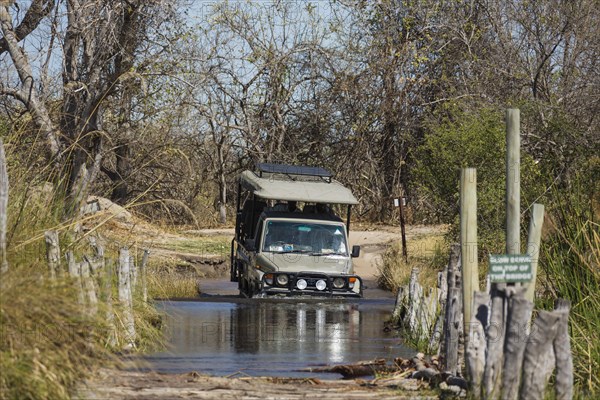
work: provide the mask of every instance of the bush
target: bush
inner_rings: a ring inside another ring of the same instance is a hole
[[[414,179],[421,205],[426,205],[426,209],[420,211],[426,219],[452,224],[448,235],[454,242],[458,238],[459,216],[459,180],[461,168],[472,167],[477,169],[477,186],[479,251],[482,259],[488,252],[503,252],[505,217],[503,210],[505,202],[505,168],[506,146],[504,116],[499,110],[485,108],[474,112],[468,112],[452,109],[449,113],[450,117],[445,117],[438,121],[428,123],[424,140],[416,152],[416,166],[413,172]],[[539,168],[529,155],[521,152],[521,192],[523,209],[532,203],[543,191]]]

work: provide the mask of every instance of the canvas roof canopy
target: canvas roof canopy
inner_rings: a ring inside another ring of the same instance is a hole
[[[251,171],[244,171],[241,175],[241,181],[242,187],[252,192],[259,197],[270,200],[295,201],[315,203],[340,204],[354,205],[359,203],[350,190],[334,179],[328,181],[321,179],[297,179],[287,178],[283,176],[276,176],[269,174],[262,174],[262,177]]]

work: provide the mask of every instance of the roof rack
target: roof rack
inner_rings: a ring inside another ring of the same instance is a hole
[[[257,163],[256,167],[259,177],[263,178],[263,173],[272,174],[280,174],[287,175],[290,179],[295,180],[291,175],[302,176],[309,176],[318,177],[330,183],[333,175],[325,169],[321,167],[298,166],[282,164],[266,163]]]

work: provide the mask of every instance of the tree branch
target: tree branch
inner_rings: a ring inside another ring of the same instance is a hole
[[[34,0],[29,8],[20,24],[13,30],[18,43],[22,40],[34,30],[35,30],[43,18],[47,16],[51,11],[55,4],[55,0]],[[0,55],[9,50],[9,45],[6,37],[0,39]]]

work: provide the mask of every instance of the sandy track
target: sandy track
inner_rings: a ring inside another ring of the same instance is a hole
[[[241,399],[321,399],[334,400],[371,399],[375,400],[394,399],[438,399],[433,395],[421,396],[416,392],[423,387],[417,380],[407,380],[391,386],[379,385],[377,381],[349,380],[287,379],[263,377],[210,377],[193,372],[186,374],[162,374],[151,372],[143,372],[102,370],[94,380],[86,382],[77,393],[80,398],[91,399],[137,400],[146,399],[203,399],[218,400]]]

